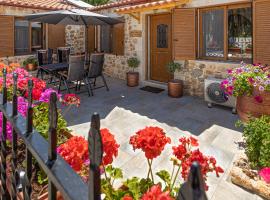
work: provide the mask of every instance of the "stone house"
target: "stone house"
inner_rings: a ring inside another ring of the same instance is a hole
[[[140,74],[140,80],[142,84],[155,85],[166,88],[166,83],[172,76],[166,71],[166,64],[172,60],[182,63],[183,69],[175,73],[173,77],[184,80],[185,93],[190,95],[203,96],[204,90],[204,80],[209,77],[224,78],[228,69],[239,65],[242,60],[249,63],[261,62],[265,64],[270,63],[270,19],[268,13],[270,6],[270,0],[154,0],[122,0],[100,6],[87,8],[88,10],[105,14],[117,14],[124,18],[125,23],[112,26],[91,26],[87,31],[81,26],[53,27],[47,24],[43,35],[43,48],[49,47],[53,48],[65,45],[71,47],[73,53],[83,53],[87,47],[89,52],[100,51],[105,53],[105,73],[113,77],[124,79],[128,70],[127,59],[134,56],[138,57],[141,62],[138,70]],[[21,0],[0,1],[0,14],[18,14],[38,12],[50,9],[69,9],[75,6],[66,0],[34,0],[30,2],[44,2],[34,6]],[[12,56],[6,57],[1,50],[12,49],[8,45],[14,45],[14,39],[6,40],[2,39],[7,36],[8,27],[13,30],[13,26],[7,26],[7,20],[0,18],[0,42],[1,46],[0,53],[0,60],[19,60],[20,56],[14,56],[14,50]],[[86,34],[88,34],[88,45],[84,44]],[[54,7],[48,7],[49,2],[55,2]],[[18,1],[20,4],[2,3]]]
[[[85,51],[85,46],[84,42],[85,34],[84,35],[85,29],[83,26],[73,26],[51,25],[25,21],[22,16],[28,14],[58,10],[80,8],[90,8],[90,4],[85,4],[77,0],[0,0],[0,62],[15,62],[22,63],[29,55],[33,55],[37,49],[49,48],[56,49],[57,47],[70,46],[73,53],[81,53]],[[82,5],[77,5],[78,2],[83,4]]]
[[[240,62],[254,63],[258,62],[266,64],[270,62],[270,19],[268,13],[270,6],[270,0],[178,0],[164,0],[160,1],[142,0],[123,0],[114,3],[92,8],[91,10],[105,14],[112,13],[116,13],[125,17],[124,36],[124,50],[123,55],[118,55],[108,52],[106,55],[105,70],[107,74],[119,78],[124,79],[128,70],[126,59],[132,56],[137,56],[141,62],[139,69],[141,83],[149,85],[153,84],[164,85],[171,77],[165,67],[167,63],[173,60],[182,63],[183,70],[174,74],[176,78],[184,80],[185,92],[190,95],[203,96],[204,92],[204,80],[209,77],[224,78],[226,75],[227,69],[239,66]]]

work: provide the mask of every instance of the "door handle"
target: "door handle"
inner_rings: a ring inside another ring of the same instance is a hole
[[[172,40],[176,42],[180,40],[177,39]]]

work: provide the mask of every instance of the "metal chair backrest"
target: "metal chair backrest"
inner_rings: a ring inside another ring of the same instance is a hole
[[[52,64],[53,62],[53,49],[48,48],[50,49],[41,50],[37,50],[37,54],[38,64],[40,66],[47,64]]]
[[[95,78],[102,75],[103,68],[104,64],[104,54],[100,53],[93,53],[95,54],[91,54],[90,60],[90,64],[88,72],[88,77],[93,78]]]
[[[78,81],[83,80],[85,76],[84,62],[84,56],[70,56],[69,59],[69,64],[68,75],[67,79],[70,81]]]
[[[69,63],[70,49],[69,47],[59,47],[57,50],[57,57],[58,63]]]

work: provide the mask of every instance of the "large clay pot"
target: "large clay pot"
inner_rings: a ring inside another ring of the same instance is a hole
[[[29,64],[26,65],[26,70],[29,71],[35,71],[37,69],[37,65],[29,63]]]
[[[254,117],[259,117],[263,115],[270,115],[270,92],[258,92],[257,88],[254,92],[253,96],[247,96],[237,97],[237,112],[240,118],[243,122],[247,122],[251,116]],[[262,98],[262,102],[260,103],[256,101],[254,97],[258,95],[260,95]]]
[[[139,73],[137,72],[128,72],[127,75],[127,85],[130,87],[134,87],[139,85]]]
[[[179,98],[183,96],[183,81],[181,80],[170,80],[168,83],[168,95],[171,97],[175,98]]]

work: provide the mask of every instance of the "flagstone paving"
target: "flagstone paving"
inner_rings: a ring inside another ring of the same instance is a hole
[[[94,112],[98,112],[101,117],[101,127],[108,128],[115,136],[120,145],[119,156],[115,161],[114,165],[123,169],[125,177],[133,177],[131,176],[145,177],[147,173],[147,163],[143,153],[138,150],[134,152],[129,142],[129,138],[138,130],[148,126],[158,126],[164,129],[165,131],[172,140],[172,144],[168,145],[160,157],[154,161],[154,171],[161,169],[165,169],[170,170],[172,166],[168,161],[171,155],[171,149],[172,145],[177,144],[178,139],[182,136],[187,136],[191,134],[199,140],[201,150],[207,155],[211,155],[216,158],[218,163],[226,172],[216,179],[215,174],[211,174],[208,178],[209,191],[207,193],[209,199],[253,200],[261,198],[235,185],[230,182],[229,173],[234,158],[236,154],[242,151],[239,147],[238,143],[242,141],[242,135],[239,131],[235,129],[234,124],[237,119],[236,115],[231,114],[230,110],[222,107],[207,108],[206,103],[201,99],[193,97],[184,97],[180,99],[174,99],[167,97],[166,93],[154,94],[141,91],[137,88],[130,88],[126,87],[124,82],[109,78],[110,92],[106,92],[104,88],[95,92],[95,96],[88,98],[87,95],[81,95],[81,107],[77,111],[74,107],[69,111],[65,117],[68,120],[69,128],[73,130],[75,134],[87,137],[87,135],[90,125],[89,121],[91,116]]]

